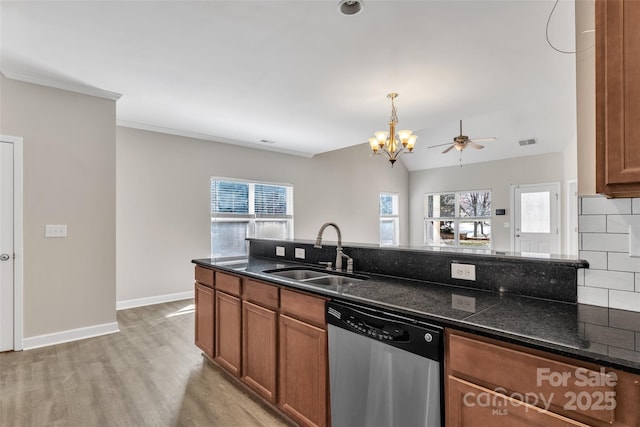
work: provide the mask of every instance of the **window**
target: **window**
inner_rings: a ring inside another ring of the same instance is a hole
[[[286,239],[293,237],[293,186],[285,185],[216,178],[211,178],[211,258],[246,256],[247,252],[246,237]]]
[[[481,190],[483,191],[466,191],[430,194],[425,195],[425,245],[430,246],[472,248],[489,250],[491,246],[491,191]]]
[[[382,193],[380,195],[380,245],[385,246],[397,246],[399,243],[399,226],[398,203],[398,194]]]

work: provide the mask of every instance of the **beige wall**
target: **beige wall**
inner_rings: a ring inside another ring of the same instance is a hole
[[[56,89],[12,80],[0,75],[0,134],[23,137],[24,176],[24,337],[28,338],[50,333],[115,322],[115,102]],[[68,224],[68,238],[44,238],[45,224]]]
[[[562,153],[551,153],[546,155],[531,156],[465,165],[461,167],[457,166],[411,172],[409,177],[410,221],[410,244],[416,246],[424,244],[424,195],[428,193],[465,190],[492,190],[492,224],[493,250],[502,251],[511,251],[510,228],[505,228],[504,223],[510,221],[510,185],[558,182],[563,183],[564,177],[563,165],[564,161]],[[495,211],[499,208],[507,209],[507,216],[495,216]]]
[[[591,31],[595,26],[595,5],[594,0],[576,0],[575,6],[576,10],[576,83],[578,138],[577,156],[578,160],[578,191],[580,195],[595,194],[595,52],[595,33]]]
[[[210,253],[210,201],[209,178],[215,176],[294,184],[294,238],[299,239],[314,239],[319,228],[325,221],[335,221],[341,228],[344,241],[377,243],[379,230],[379,192],[398,192],[400,200],[402,244],[408,243],[408,201],[407,197],[408,173],[401,163],[392,168],[383,158],[369,158],[367,144],[322,154],[312,158],[304,158],[201,140],[127,128],[117,127],[117,302],[192,291],[193,269],[190,259],[208,257]],[[335,240],[335,234],[327,230],[326,240]]]

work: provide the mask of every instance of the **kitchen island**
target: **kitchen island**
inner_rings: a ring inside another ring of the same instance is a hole
[[[640,347],[637,343],[640,332],[640,313],[576,304],[566,290],[576,283],[553,283],[554,272],[541,270],[537,273],[561,290],[561,300],[519,295],[513,293],[385,275],[356,269],[356,273],[367,276],[366,280],[338,284],[320,285],[275,275],[268,271],[312,265],[288,260],[252,255],[244,259],[225,261],[210,259],[193,260],[197,267],[272,287],[277,290],[315,297],[321,302],[329,300],[344,301],[418,318],[445,328],[445,398],[446,426],[476,425],[463,422],[471,418],[498,425],[512,425],[515,417],[526,425],[580,425],[634,427],[640,425],[640,414],[636,407],[640,397]],[[485,394],[512,411],[501,413],[495,409],[469,404],[463,400],[465,396]],[[540,382],[549,401],[531,402],[516,399],[539,390]],[[327,326],[316,324],[315,341],[318,349],[326,348],[322,337]],[[578,384],[574,379],[584,371],[595,377],[596,384]],[[549,263],[576,269],[586,266],[574,260],[555,260]],[[603,395],[616,404],[601,407],[585,400]],[[574,382],[550,383],[548,375],[571,375]],[[328,415],[318,423],[293,419],[302,425],[328,425]],[[571,396],[583,401],[570,402]]]

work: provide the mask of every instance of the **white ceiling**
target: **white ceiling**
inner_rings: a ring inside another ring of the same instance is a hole
[[[123,94],[117,102],[117,118],[120,125],[163,131],[307,156],[364,143],[373,131],[386,129],[390,113],[389,92],[397,92],[399,127],[413,129],[419,134],[415,155],[401,157],[410,171],[459,163],[459,154],[454,150],[444,155],[428,146],[449,142],[458,132],[458,119],[464,119],[464,133],[472,137],[497,136],[499,141],[486,143],[484,150],[464,150],[463,163],[561,150],[575,135],[575,55],[558,53],[547,44],[544,30],[555,0],[453,0],[437,1],[365,0],[364,10],[357,16],[339,15],[336,0],[244,1],[0,1],[0,70],[9,77],[98,93],[102,90]],[[560,0],[549,25],[549,38],[558,49],[574,50],[574,0]],[[537,145],[520,148],[518,139],[537,137]]]

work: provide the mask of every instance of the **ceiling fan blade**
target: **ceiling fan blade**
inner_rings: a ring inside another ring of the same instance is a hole
[[[477,149],[481,149],[485,147],[484,146],[471,141],[470,140],[467,144],[472,147]]]
[[[455,147],[455,145],[451,145],[451,146],[443,151],[442,154],[445,154],[451,150]]]
[[[470,139],[470,141],[475,142],[488,142],[495,141],[498,139],[495,137],[486,137],[484,138],[474,138]]]
[[[451,144],[450,142],[448,143],[441,144],[430,146],[427,148],[432,148],[444,146]]]

